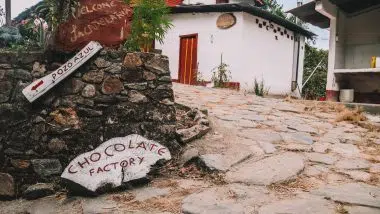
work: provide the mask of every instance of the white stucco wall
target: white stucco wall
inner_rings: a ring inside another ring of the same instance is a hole
[[[170,60],[170,67],[173,80],[178,78],[179,54],[180,40],[179,36],[198,33],[198,68],[205,80],[211,80],[212,70],[220,64],[220,57],[223,52],[223,61],[228,64],[231,71],[232,77],[231,81],[240,83],[242,89],[252,88],[255,76],[259,80],[263,79],[271,94],[290,94],[291,90],[294,44],[294,40],[288,39],[286,35],[281,36],[279,32],[275,34],[272,29],[266,30],[265,26],[261,29],[256,22],[256,17],[261,23],[264,19],[242,12],[234,13],[238,22],[231,29],[222,30],[216,27],[216,21],[221,13],[215,13],[173,14],[172,17],[174,27],[169,30],[163,45],[156,43],[156,49],[162,49],[164,55],[168,56]],[[303,37],[300,63],[301,71],[298,76],[299,85],[302,86],[302,75],[304,55],[304,39]],[[279,26],[283,32],[284,28],[273,23],[276,30]],[[290,37],[295,35],[289,30],[287,30]],[[277,34],[278,40],[274,39]]]
[[[236,25],[227,30],[222,30],[216,27],[216,20],[221,13],[199,13],[195,14],[188,13],[184,14],[173,14],[172,17],[174,27],[169,30],[164,41],[163,45],[156,43],[156,49],[162,49],[164,55],[168,56],[170,60],[170,64],[171,74],[173,79],[178,79],[179,54],[180,42],[179,36],[198,33],[198,69],[206,80],[210,80],[212,75],[212,70],[220,64],[221,53],[223,55],[223,61],[230,66],[229,68],[232,73],[233,80],[236,80],[234,73],[236,73],[243,68],[243,64],[239,61],[244,54],[241,51],[243,43],[242,36],[243,24],[242,17],[242,13],[233,13],[236,17],[237,21]]]
[[[285,35],[281,36],[280,32],[274,33],[273,28],[266,29],[266,27],[260,28],[256,23],[256,19],[259,19],[260,23],[267,21],[267,25],[269,25],[268,21],[245,13],[243,16],[244,20],[244,30],[243,35],[244,45],[242,50],[244,59],[244,68],[243,72],[236,73],[234,78],[238,79],[243,87],[252,86],[255,77],[259,80],[263,79],[265,83],[269,87],[269,92],[272,94],[286,94],[290,93],[291,89],[293,62],[294,40],[292,40]],[[274,23],[274,30],[280,27],[282,32],[285,28]],[[294,33],[287,29],[287,33],[294,38]],[[274,37],[277,36],[278,40]]]

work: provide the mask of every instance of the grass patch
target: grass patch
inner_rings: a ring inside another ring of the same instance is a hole
[[[358,108],[352,109],[344,108],[346,109],[341,110],[339,114],[337,115],[336,122],[348,121],[351,122],[357,123],[368,120],[366,116],[363,114],[363,110],[362,108]]]

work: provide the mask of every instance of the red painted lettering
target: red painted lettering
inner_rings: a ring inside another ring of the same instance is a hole
[[[91,177],[94,172],[94,169],[90,169],[89,171]]]
[[[124,151],[126,149],[125,146],[126,145],[120,144],[115,144],[114,147],[115,151],[120,152]],[[120,147],[119,148],[119,149],[116,147],[118,146],[122,146]]]
[[[103,170],[106,172],[110,171],[111,170],[106,168],[111,164],[106,164],[108,165],[104,166]]]
[[[106,155],[110,157],[114,156],[114,155],[108,152],[108,149],[114,146],[115,145],[111,145],[107,147],[104,152]]]
[[[158,150],[158,154],[161,156],[163,156],[161,155],[165,153],[165,148],[161,148]]]
[[[158,147],[157,146],[156,144],[151,144],[150,152],[151,151],[152,151],[154,147]]]
[[[141,165],[142,161],[143,163],[144,157],[138,157],[139,161],[140,159],[139,165]]]
[[[90,164],[87,158],[84,158],[85,162],[81,163],[82,162],[78,162],[78,164],[82,169],[83,167],[87,162],[88,166]]]
[[[92,162],[96,162],[100,160],[101,156],[101,154],[99,153],[93,153],[92,155],[91,153],[90,159]]]
[[[103,172],[103,171],[101,167],[98,167],[97,173]]]
[[[71,174],[74,174],[78,172],[79,171],[72,171],[72,169],[73,165],[72,165],[68,168],[68,172]]]
[[[120,161],[120,166],[124,168],[128,166],[128,161],[124,160],[121,162]]]
[[[129,161],[130,166],[131,165],[135,165],[134,161],[136,160],[134,158],[130,158]]]
[[[146,147],[144,142],[142,142],[137,146],[136,150],[138,148],[142,148],[146,150]]]
[[[127,148],[132,149],[135,148],[131,146],[132,142],[132,140],[130,140],[129,145],[130,146]]]

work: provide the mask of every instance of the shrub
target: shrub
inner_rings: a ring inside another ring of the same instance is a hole
[[[169,14],[170,10],[167,6],[165,0],[133,0],[134,6],[134,12],[133,16],[131,34],[124,46],[131,51],[140,51],[138,50],[149,52],[154,41],[156,40],[162,44],[165,36],[167,32],[172,26],[171,21],[169,18]],[[127,3],[130,1],[126,1]]]
[[[263,78],[259,83],[255,77],[254,82],[254,91],[255,95],[263,97],[263,96],[268,95],[269,91],[269,88],[265,88],[264,82]]]

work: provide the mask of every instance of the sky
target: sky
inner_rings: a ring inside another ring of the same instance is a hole
[[[316,44],[314,46],[319,48],[328,49],[329,44],[328,37],[329,39],[329,34],[328,30],[321,29],[317,27],[310,25],[308,29],[316,34],[317,34]],[[41,0],[12,0],[12,17],[14,17],[26,9],[40,1]],[[286,11],[292,8],[296,7],[297,1],[298,0],[277,0],[279,4],[283,4],[284,8],[285,12]],[[5,0],[0,0],[0,4],[4,9]],[[312,0],[304,0],[304,3],[311,1]]]
[[[308,27],[310,31],[311,31],[316,34],[317,34],[316,43],[314,46],[319,48],[328,49],[329,45],[329,31],[325,29],[323,29],[310,25]],[[297,0],[277,0],[278,3],[283,4],[285,12],[286,11],[296,7],[297,5]],[[302,2],[306,3],[312,1],[310,0],[305,0]]]

